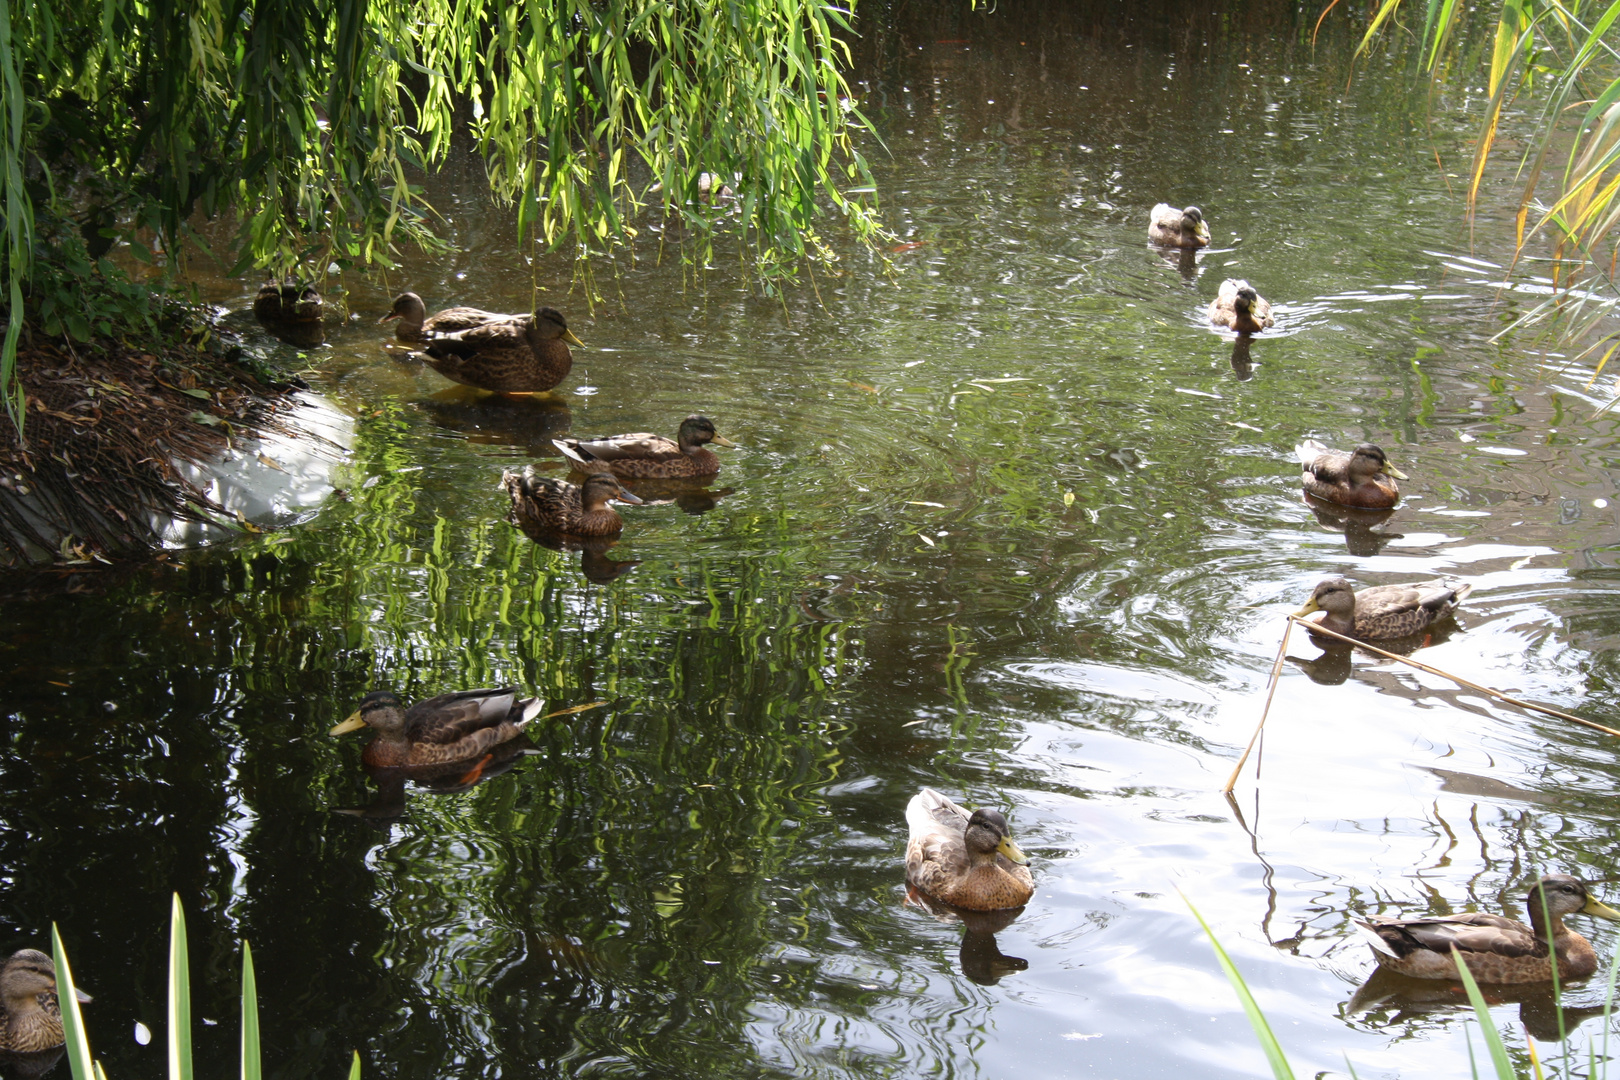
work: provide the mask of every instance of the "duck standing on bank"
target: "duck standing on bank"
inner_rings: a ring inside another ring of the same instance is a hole
[[[64,1037],[54,964],[50,956],[34,949],[23,949],[14,953],[0,969],[0,1051],[15,1054],[30,1054],[50,1050],[63,1045]],[[77,1000],[84,1003],[92,1001],[88,995],[76,990]]]
[[[1150,214],[1149,237],[1151,242],[1166,246],[1188,248],[1200,248],[1210,244],[1210,232],[1200,209],[1195,206],[1178,209],[1166,203],[1161,203],[1154,206]]]
[[[606,470],[624,478],[696,478],[716,475],[720,468],[720,458],[705,447],[709,443],[735,449],[735,444],[717,434],[713,422],[705,416],[694,414],[683,419],[675,441],[652,433],[634,433],[590,439],[567,438],[555,439],[553,443],[579,472],[586,474]]]
[[[1307,603],[1294,615],[1300,619],[1321,611],[1316,624],[1336,633],[1365,640],[1395,639],[1418,633],[1453,614],[1472,589],[1472,584],[1450,585],[1441,579],[1405,584],[1378,586],[1355,592],[1350,582],[1341,576],[1320,581]]]
[[[611,499],[639,505],[642,500],[622,487],[612,473],[600,472],[589,475],[582,486],[576,486],[563,480],[538,474],[531,465],[520,472],[504,470],[501,485],[511,498],[510,521],[525,532],[559,533],[583,537],[615,536],[622,530],[623,520],[608,504]]]
[[[1453,949],[1460,955],[1477,981],[1484,983],[1517,983],[1547,981],[1552,978],[1552,957],[1556,955],[1559,979],[1583,979],[1595,973],[1598,960],[1588,940],[1563,925],[1563,916],[1579,913],[1620,922],[1620,913],[1591,897],[1585,883],[1570,875],[1552,874],[1542,877],[1524,899],[1531,926],[1504,916],[1482,913],[1466,913],[1433,917],[1401,918],[1374,916],[1355,922],[1367,936],[1379,965],[1410,977],[1430,979],[1455,979],[1459,975]]]
[[[1035,886],[1024,855],[1012,840],[1006,818],[998,811],[981,808],[970,813],[939,792],[925,787],[909,802],[906,813],[909,830],[906,858],[907,882],[934,899],[962,908],[981,911],[1021,907],[1031,898]]]
[[[1240,334],[1252,334],[1275,325],[1270,306],[1245,279],[1227,279],[1222,282],[1217,297],[1209,304],[1208,320],[1215,325],[1228,328]]]
[[[1350,452],[1333,450],[1314,440],[1305,439],[1294,450],[1302,466],[1302,487],[1307,494],[1344,506],[1371,509],[1387,509],[1396,505],[1401,497],[1397,479],[1409,479],[1406,475],[1389,463],[1383,450],[1373,444],[1363,443]]]

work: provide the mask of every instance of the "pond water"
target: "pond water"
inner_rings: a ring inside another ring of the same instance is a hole
[[[1369,912],[1512,911],[1540,872],[1614,876],[1616,740],[1511,708],[1372,656],[1329,658],[1295,635],[1260,751],[1229,802],[1219,791],[1259,717],[1284,618],[1330,572],[1370,584],[1451,575],[1475,585],[1457,628],[1421,656],[1478,682],[1612,722],[1620,643],[1616,428],[1584,370],[1491,337],[1538,296],[1498,292],[1512,222],[1490,214],[1512,177],[1492,180],[1471,229],[1459,206],[1471,128],[1390,59],[1351,63],[1355,34],[1294,6],[1044,5],[1003,1],[991,12],[926,5],[870,7],[855,78],[889,153],[871,149],[896,247],[892,269],[858,251],[783,299],[760,298],[730,255],[698,275],[655,242],[584,283],[556,258],[528,267],[470,160],[433,182],[457,255],[412,259],[388,281],[350,283],[357,320],[310,358],[312,383],[357,418],[346,489],[294,527],[111,575],[11,590],[0,635],[0,948],[42,944],[61,926],[109,1076],[161,1075],[168,894],[188,905],[203,1068],[233,1070],[240,941],[254,946],[271,1075],[336,1075],[357,1048],[368,1076],[1256,1076],[1265,1061],[1186,901],[1197,904],[1249,980],[1301,1075],[1462,1076],[1479,1030],[1447,999],[1358,990],[1374,967],[1349,920]],[[696,410],[740,445],[708,490],[625,511],[623,540],[587,556],[538,546],[505,523],[500,470],[532,461],[562,473],[552,436],[673,428]],[[550,709],[606,704],[533,726],[534,753],[468,791],[379,791],[359,766],[363,738],[326,735],[371,687],[415,697],[506,682],[531,688]],[[408,286],[429,302],[526,311],[533,283],[587,344],[557,396],[519,404],[480,398],[385,353],[387,296]],[[921,785],[1006,812],[1038,880],[1032,904],[993,938],[903,903],[904,807]],[[1301,501],[1292,446],[1307,435],[1337,446],[1376,441],[1412,479],[1394,517],[1377,527],[1320,520]],[[1245,276],[1278,307],[1278,324],[1243,355],[1201,315],[1225,276]],[[1145,244],[1146,211],[1160,199],[1205,209],[1215,241],[1186,271]],[[1496,1006],[1517,1056],[1532,1024],[1543,1060],[1602,1037],[1602,1021],[1570,1009],[1571,1041],[1547,1035],[1551,1003],[1533,995]],[[245,307],[250,282],[211,281],[211,296]],[[1565,1006],[1602,1004],[1597,981],[1565,989]],[[1617,934],[1582,920],[1606,962]]]

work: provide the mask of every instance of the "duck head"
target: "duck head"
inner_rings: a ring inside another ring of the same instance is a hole
[[[736,444],[718,435],[712,421],[705,416],[694,414],[685,418],[680,425],[677,441],[683,453],[692,454],[705,444],[709,443],[730,448],[736,448]]]
[[[1018,864],[1027,863],[1027,858],[1012,840],[1006,819],[999,811],[981,808],[973,812],[966,827],[964,838],[967,848],[975,857],[975,861],[987,861],[999,854]]]
[[[405,724],[402,702],[391,691],[373,691],[364,697],[356,711],[342,722],[330,729],[329,735],[338,736],[370,727],[384,735],[403,735]]]

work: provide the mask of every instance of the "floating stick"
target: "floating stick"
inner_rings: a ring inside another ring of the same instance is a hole
[[[1238,777],[1263,730],[1274,696],[1292,627],[1291,621],[1286,628],[1276,656],[1269,680],[1267,699],[1259,722],[1248,744],[1222,790],[1224,794],[1230,798]]]
[[[1289,614],[1290,623],[1297,622],[1304,624],[1311,633],[1324,635],[1340,640],[1426,672],[1437,675],[1474,690],[1521,708],[1559,718],[1619,737],[1620,731],[1557,709],[1516,699],[1499,691],[1476,683],[1421,662],[1379,648],[1357,639],[1340,634],[1298,616]]]

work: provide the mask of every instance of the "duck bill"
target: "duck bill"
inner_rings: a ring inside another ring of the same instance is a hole
[[[74,992],[75,997],[78,1002],[85,1004],[91,1003],[94,999],[83,991],[75,987]]]
[[[339,736],[362,729],[366,726],[358,710],[339,724],[330,729],[330,736]]]
[[[736,449],[739,448],[737,444],[719,435],[715,435],[711,440],[712,443],[723,447]]]
[[[1211,242],[1211,235],[1207,223],[1200,222],[1195,230],[1195,235],[1207,244]]]
[[[1402,472],[1392,464],[1386,462],[1383,471],[1394,478],[1402,480],[1409,480],[1408,476]]]
[[[1294,618],[1303,618],[1321,609],[1314,597],[1301,608],[1297,611],[1292,613]]]
[[[392,312],[378,319],[378,325],[402,317],[396,312]]]
[[[1027,858],[1010,837],[1003,837],[996,848],[997,852],[1017,864],[1027,864]]]
[[[1613,921],[1620,921],[1620,912],[1600,902],[1594,898],[1590,898],[1581,910],[1585,914]]]
[[[620,488],[613,498],[619,501],[632,504],[643,504],[644,500],[625,489]]]
[[[567,342],[575,346],[584,347],[584,343],[568,329],[564,328],[562,336]]]

